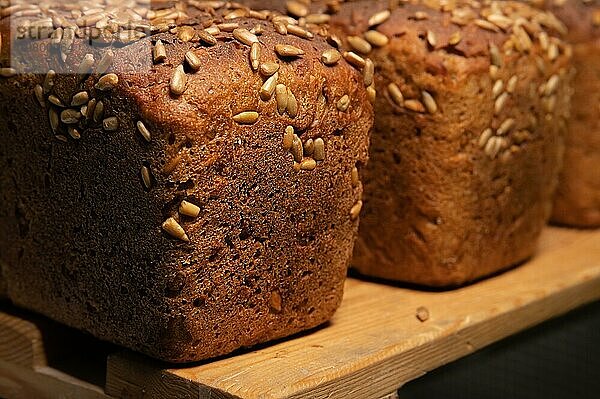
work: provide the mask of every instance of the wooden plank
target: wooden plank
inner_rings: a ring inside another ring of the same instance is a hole
[[[0,397],[10,399],[28,399],[32,398],[41,399],[52,399],[56,398],[69,399],[107,399],[110,397],[103,393],[101,388],[84,382],[49,367],[38,367],[32,369],[2,360],[0,360]]]
[[[188,367],[170,368],[139,355],[128,352],[117,353],[109,358],[107,376],[107,393],[117,397],[148,398],[157,397],[206,398],[379,398],[433,369],[510,335],[581,305],[600,298],[600,231],[584,231],[548,228],[543,235],[538,256],[520,267],[486,280],[457,290],[438,292],[421,291],[353,279],[347,281],[345,300],[333,319],[328,325],[311,333],[252,351]],[[429,310],[430,318],[423,323],[416,319],[415,312],[422,305]]]
[[[13,364],[30,368],[46,365],[46,356],[43,348],[41,332],[33,322],[20,317],[6,313],[0,311],[0,359]]]

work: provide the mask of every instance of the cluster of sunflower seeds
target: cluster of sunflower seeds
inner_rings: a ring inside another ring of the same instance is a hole
[[[301,138],[296,134],[294,128],[291,126],[287,126],[284,132],[282,142],[284,150],[288,151],[293,156],[294,164],[294,168],[300,170],[314,170],[319,162],[325,161],[325,143],[322,138],[310,139],[303,143]]]
[[[105,117],[104,102],[92,97],[94,93],[83,89],[76,91],[68,98],[60,98],[58,93],[54,91],[57,78],[55,70],[48,70],[44,77],[42,82],[33,87],[33,93],[38,103],[42,108],[47,109],[50,127],[56,139],[63,142],[67,142],[69,137],[75,140],[79,140],[83,131],[91,125],[99,123],[105,131],[110,132],[118,130],[120,122],[116,116]],[[113,73],[106,74],[112,64],[115,55],[110,48],[96,64],[91,54],[86,54],[77,67],[77,71],[82,73],[84,79],[91,75],[95,69],[94,77],[97,81],[94,86],[98,93],[113,90],[118,84],[119,80],[117,75]]]
[[[178,239],[182,241],[189,242],[189,238],[185,230],[180,223],[180,220],[182,216],[190,218],[197,218],[199,215],[201,210],[199,206],[187,200],[182,200],[178,208],[178,215],[168,218],[162,223],[162,227],[165,232],[171,236]]]

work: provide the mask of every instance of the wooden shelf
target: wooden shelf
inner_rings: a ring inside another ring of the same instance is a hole
[[[538,323],[600,298],[600,230],[583,231],[555,228],[549,228],[544,232],[537,256],[520,267],[460,289],[440,292],[422,291],[354,279],[348,279],[344,303],[329,324],[312,332],[253,350],[209,362],[173,368],[129,351],[118,350],[108,356],[105,393],[113,397],[142,398],[159,397],[264,398],[305,398],[333,397],[379,398],[393,392],[405,383],[429,371]],[[31,348],[27,343],[32,331],[22,332],[8,340],[3,327],[0,334],[0,365],[18,361],[22,370],[35,374],[36,369],[29,366],[31,356],[16,355],[16,342],[26,342],[19,347]],[[0,396],[6,397],[6,386],[13,380],[4,367],[0,367]],[[416,309],[422,305],[428,309],[430,318],[422,323],[416,317]],[[101,395],[98,389],[89,395]],[[5,324],[0,316],[0,325]]]

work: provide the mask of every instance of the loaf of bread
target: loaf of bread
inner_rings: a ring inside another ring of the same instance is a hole
[[[301,25],[326,24],[353,49],[344,56],[353,61],[369,56],[375,65],[365,62],[364,74],[369,78],[374,71],[374,86],[369,90],[376,90],[375,123],[368,166],[360,171],[366,189],[359,236],[352,264],[361,273],[382,278],[432,286],[459,285],[515,265],[533,254],[542,228],[548,222],[562,159],[565,122],[569,112],[570,47],[561,40],[566,28],[554,16],[518,2],[413,0],[403,1],[351,1],[324,0],[307,4],[297,1],[277,2],[279,9],[299,18]]]
[[[105,1],[96,8],[88,2],[55,6],[15,5],[1,10],[0,145],[0,283],[4,295],[17,304],[105,339],[171,362],[196,361],[305,330],[326,322],[338,307],[358,225],[362,188],[355,169],[366,163],[373,112],[361,72],[342,58],[324,64],[323,52],[336,58],[337,50],[327,43],[323,28],[314,33],[281,16],[214,1],[132,1]],[[287,25],[288,35],[277,33]],[[22,39],[25,31],[33,40]]]
[[[537,4],[545,7],[554,13],[568,28],[567,39],[573,47],[573,64],[577,72],[573,81],[572,114],[567,131],[564,166],[553,211],[552,220],[557,223],[583,227],[600,227],[600,0],[532,0]]]

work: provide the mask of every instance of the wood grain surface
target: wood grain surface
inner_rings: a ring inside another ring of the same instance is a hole
[[[108,361],[107,393],[115,397],[144,398],[378,398],[388,395],[405,383],[445,364],[510,335],[581,305],[600,298],[600,231],[548,228],[543,235],[538,255],[525,264],[496,276],[456,290],[432,292],[354,279],[347,280],[344,303],[329,324],[309,333],[254,350],[203,363],[174,368],[127,351],[111,355]],[[418,307],[425,307],[430,315],[425,322],[416,317]]]

